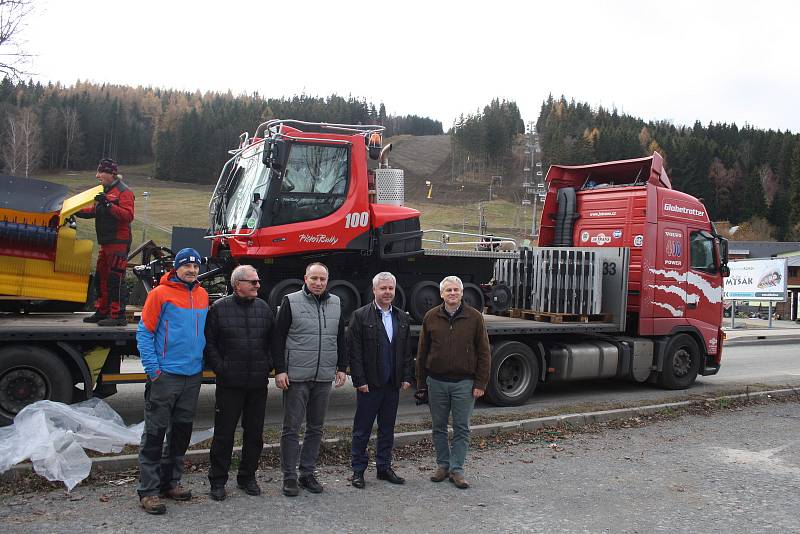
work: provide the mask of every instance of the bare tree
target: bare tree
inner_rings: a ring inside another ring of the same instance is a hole
[[[23,173],[25,177],[29,177],[33,170],[37,168],[41,156],[40,135],[40,129],[36,113],[30,108],[24,108],[17,113],[8,115],[8,125],[4,142],[2,148],[2,153],[6,166],[6,171],[10,174],[15,175]]]
[[[70,161],[80,139],[80,125],[78,119],[78,111],[73,107],[67,107],[62,110],[63,127],[65,143],[64,164],[65,169],[70,169]]]
[[[23,51],[20,33],[24,26],[24,19],[33,11],[33,0],[0,0],[0,73],[15,79],[27,73],[22,69],[27,62],[31,56]]]

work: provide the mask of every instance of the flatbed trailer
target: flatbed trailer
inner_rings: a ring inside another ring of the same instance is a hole
[[[33,399],[46,398],[63,402],[78,402],[93,396],[105,397],[116,393],[116,384],[145,383],[145,373],[122,373],[120,364],[123,356],[139,357],[136,342],[137,323],[116,327],[100,327],[82,320],[88,313],[33,313],[23,315],[0,313],[0,359],[6,366],[24,360],[24,367],[4,379],[0,387],[0,420],[8,424],[18,410]],[[485,314],[485,324],[495,353],[498,346],[508,353],[508,344],[513,341],[511,361],[505,361],[505,367],[514,366],[513,388],[506,385],[508,399],[499,398],[500,404],[519,403],[518,395],[529,396],[532,391],[524,391],[533,380],[531,374],[540,374],[531,368],[530,354],[526,348],[553,337],[566,334],[579,335],[613,334],[619,332],[619,325],[607,322],[581,323],[554,323]],[[210,371],[204,371],[204,383],[214,383],[214,374]],[[412,328],[413,339],[418,337],[421,327],[415,324]],[[495,369],[496,380],[502,378]],[[542,362],[535,368],[542,369]],[[520,391],[520,381],[524,383]]]
[[[116,393],[116,384],[145,383],[146,373],[121,373],[120,368],[122,356],[139,356],[136,344],[137,323],[114,327],[102,327],[82,321],[89,313],[31,313],[27,314],[0,314],[0,416],[0,424],[8,424],[20,409],[31,402],[44,399],[68,403],[79,402],[93,396],[106,397]],[[214,373],[204,370],[204,383],[214,383]]]

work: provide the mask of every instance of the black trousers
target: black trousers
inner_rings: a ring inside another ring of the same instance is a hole
[[[210,467],[208,476],[212,487],[224,486],[228,479],[228,472],[230,467],[235,431],[240,418],[243,431],[243,446],[237,476],[237,482],[244,484],[255,478],[255,474],[263,447],[263,432],[267,393],[266,385],[262,388],[251,389],[245,388],[216,387],[214,434],[210,454]]]
[[[376,465],[378,473],[391,469],[394,434],[394,429],[399,402],[399,390],[391,386],[386,387],[372,389],[367,393],[357,392],[357,404],[352,431],[351,464],[354,472],[362,472],[367,468],[368,462],[367,448],[374,422],[377,416],[378,426],[376,448]]]

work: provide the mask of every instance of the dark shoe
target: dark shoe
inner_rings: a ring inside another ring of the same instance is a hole
[[[257,496],[261,494],[261,489],[255,480],[251,478],[251,480],[245,483],[237,483],[238,488],[243,489],[248,495],[253,496]]]
[[[299,477],[298,481],[300,486],[304,488],[308,491],[312,493],[318,494],[323,492],[323,487],[317,480],[313,474],[305,476]]]
[[[448,477],[449,473],[449,469],[441,466],[439,466],[435,472],[429,479],[433,482],[439,482],[444,481]]]
[[[155,515],[160,515],[165,513],[166,509],[165,505],[157,495],[153,495],[151,496],[145,496],[140,498],[140,505],[147,513]]]
[[[127,321],[124,316],[120,316],[116,318],[109,317],[99,320],[97,323],[98,326],[127,326]]]
[[[226,491],[224,486],[217,487],[212,487],[210,491],[210,495],[213,500],[218,501],[224,501],[226,498]]]
[[[299,490],[298,485],[296,479],[284,479],[282,491],[285,496],[293,497],[299,495]]]
[[[454,472],[450,474],[449,479],[457,488],[461,489],[465,489],[469,488],[469,484],[465,479],[462,473],[458,472]]]
[[[186,488],[179,484],[178,486],[164,490],[161,493],[162,496],[177,501],[187,501],[191,499],[192,494],[191,489]]]
[[[90,316],[84,318],[82,322],[89,323],[96,323],[103,319],[105,319],[107,316],[96,311],[95,313]]]
[[[387,481],[393,484],[405,484],[405,479],[399,476],[390,468],[385,471],[380,471],[376,474],[378,479]]]
[[[351,481],[351,485],[356,488],[361,489],[365,488],[365,483],[364,476],[363,472],[354,472]]]

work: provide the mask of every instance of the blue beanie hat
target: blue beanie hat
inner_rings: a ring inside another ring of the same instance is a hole
[[[199,253],[195,249],[191,248],[184,248],[177,253],[174,258],[174,267],[177,268],[187,263],[195,263],[199,265],[201,264],[202,259]]]

